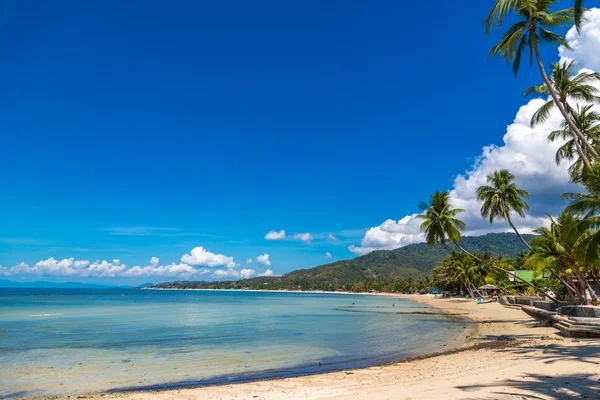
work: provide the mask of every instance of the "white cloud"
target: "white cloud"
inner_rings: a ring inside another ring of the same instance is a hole
[[[555,162],[555,153],[563,142],[548,142],[547,137],[552,130],[558,129],[562,118],[558,110],[554,110],[546,122],[531,128],[530,123],[531,117],[546,100],[538,98],[530,101],[519,109],[513,122],[508,126],[501,145],[486,145],[469,172],[456,176],[450,193],[453,206],[466,210],[459,216],[467,225],[466,235],[478,235],[490,232],[506,232],[511,231],[507,223],[500,220],[491,225],[480,216],[481,203],[476,200],[476,189],[480,186],[486,184],[486,176],[495,170],[506,168],[514,174],[518,186],[528,191],[531,195],[529,202],[530,210],[524,219],[514,215],[513,221],[521,233],[527,233],[539,226],[547,223],[546,214],[556,215],[566,204],[559,198],[562,193],[578,189],[571,184],[567,169],[569,165],[566,161],[557,166]],[[394,249],[411,243],[424,242],[424,236],[420,230],[421,221],[412,214],[397,220],[389,219],[367,231],[363,238],[360,246],[350,245],[349,250],[357,254],[364,254],[377,249]],[[574,28],[569,31],[567,38],[574,50],[572,52],[560,49],[560,56],[574,58],[578,66],[600,71],[600,10],[594,9],[585,13],[586,21],[582,26],[582,37],[578,36]]]
[[[158,265],[159,261],[160,261],[158,257],[153,256],[153,258],[152,256],[149,262],[149,265],[154,266]]]
[[[293,239],[302,241],[306,243],[310,242],[314,239],[312,235],[308,232],[304,233],[298,233],[293,235],[292,238]]]
[[[256,262],[263,265],[267,266],[271,266],[270,256],[268,253],[264,253],[266,254],[260,255],[256,258]]]
[[[83,268],[87,267],[90,263],[89,261],[81,260],[77,260],[73,262],[73,267],[79,269],[79,268]]]
[[[332,258],[332,256],[330,252],[326,252],[325,254],[325,258],[330,259]]]
[[[106,260],[100,261],[99,260],[89,265],[89,267],[85,270],[88,276],[105,277],[114,277],[118,275],[126,269],[126,265],[118,263],[117,266],[114,262],[112,263],[105,261]]]
[[[328,234],[328,240],[333,241],[337,241],[338,239],[332,234]]]
[[[118,275],[126,269],[126,265],[122,264],[117,264],[106,261],[98,261],[91,263],[85,260],[74,260],[74,258],[63,259],[59,261],[52,257],[45,260],[39,261],[32,266],[22,262],[10,268],[5,267],[0,271],[4,276],[17,275],[57,276],[101,277],[113,277]]]
[[[217,270],[212,273],[211,277],[218,279],[229,278],[239,278],[241,273],[233,269],[230,268],[226,270]]]
[[[116,265],[119,265],[120,264],[120,260],[118,259],[113,259],[112,263]]]
[[[252,258],[247,258],[246,263],[247,264],[252,264],[254,262]]]
[[[252,269],[242,269],[240,272],[240,277],[244,279],[248,279],[256,275],[256,271]]]
[[[576,60],[577,64],[580,68],[585,68],[600,72],[600,9],[593,8],[583,14],[585,19],[581,26],[580,33],[574,28],[570,29],[565,37],[573,50],[568,50],[561,46],[559,49],[559,56]]]
[[[177,264],[173,263],[169,265],[160,266],[156,264],[152,264],[152,259],[150,265],[143,267],[139,266],[135,266],[123,272],[120,276],[133,277],[150,277],[154,276],[165,277],[170,277],[186,279],[192,279],[212,272],[208,269],[197,269],[189,265],[182,263]]]
[[[286,238],[286,234],[285,230],[281,230],[278,232],[274,230],[269,231],[264,238],[268,240],[282,240]]]
[[[186,254],[180,258],[182,262],[189,265],[210,267],[225,266],[229,268],[233,268],[239,265],[233,261],[233,258],[220,254],[215,254],[205,250],[202,246],[198,246],[191,250],[191,254]]]
[[[272,270],[268,269],[264,272],[259,274],[258,276],[265,277],[270,277],[275,276],[274,272]]]

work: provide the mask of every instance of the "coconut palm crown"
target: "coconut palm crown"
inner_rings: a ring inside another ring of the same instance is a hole
[[[500,56],[512,64],[513,74],[518,74],[522,57],[525,50],[529,48],[530,56],[530,64],[533,64],[533,52],[537,53],[538,45],[544,43],[562,45],[569,50],[571,48],[563,36],[553,32],[548,29],[556,28],[571,25],[574,20],[574,12],[572,8],[551,12],[550,7],[559,0],[496,0],[493,8],[485,22],[486,33],[494,26],[499,26],[510,15],[515,14],[520,19],[506,31],[500,42],[493,47],[490,52],[491,57]]]
[[[430,204],[424,202],[419,205],[424,214],[417,215],[417,218],[424,220],[421,225],[421,230],[425,232],[427,244],[431,246],[440,243],[444,245],[448,242],[456,243],[461,237],[460,231],[466,229],[465,223],[455,218],[456,215],[463,211],[462,209],[453,209],[449,201],[450,195],[448,191],[436,191],[431,195]]]
[[[524,244],[529,248],[529,245],[521,236],[512,222],[510,216],[511,210],[523,218],[525,217],[524,212],[530,208],[524,199],[528,199],[530,196],[528,192],[517,187],[514,181],[514,175],[505,169],[501,170],[497,170],[487,176],[487,185],[482,186],[477,189],[477,196],[478,200],[483,202],[480,212],[483,218],[489,218],[490,223],[494,223],[494,219],[499,219],[506,220]]]
[[[554,90],[558,96],[559,100],[565,107],[568,112],[574,110],[567,100],[579,101],[589,103],[600,103],[599,90],[594,86],[590,84],[595,81],[600,81],[600,74],[595,72],[584,72],[577,74],[573,71],[575,65],[575,61],[565,61],[552,64],[551,81]],[[547,120],[550,112],[555,106],[554,100],[551,97],[533,116],[531,120],[531,127]],[[531,87],[524,92],[525,96],[534,93],[549,95],[548,87],[544,84]]]
[[[570,161],[575,160],[569,168],[569,172],[573,181],[581,183],[582,181],[584,160],[585,157],[590,158],[590,156],[578,137],[574,137],[566,122],[561,123],[561,129],[553,131],[549,134],[548,139],[553,142],[558,139],[569,139],[556,151],[555,160],[558,166],[564,160]],[[593,110],[593,105],[585,105],[576,109],[571,111],[572,120],[578,128],[595,148],[600,148],[600,113]]]

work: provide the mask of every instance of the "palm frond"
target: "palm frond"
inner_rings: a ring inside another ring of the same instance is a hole
[[[520,0],[496,0],[496,1],[492,9],[486,18],[484,24],[486,35],[494,27],[500,26],[502,22],[508,15],[514,11],[518,4]]]
[[[550,112],[555,105],[554,100],[549,100],[536,111],[532,117],[530,122],[531,128],[547,120],[549,116]]]

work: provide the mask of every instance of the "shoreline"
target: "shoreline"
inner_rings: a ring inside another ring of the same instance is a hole
[[[429,295],[371,294],[403,298],[427,305],[442,312],[462,313],[457,317],[467,321],[471,325],[465,333],[465,342],[441,351],[406,358],[393,363],[356,369],[293,377],[183,389],[96,394],[95,399],[111,398],[124,400],[219,399],[346,399],[436,399],[443,398],[464,399],[483,398],[490,399],[555,398],[584,397],[597,398],[600,392],[600,339],[573,340],[560,336],[555,328],[538,326],[535,321],[520,310],[507,308],[497,303],[478,304],[461,298],[446,299]]]

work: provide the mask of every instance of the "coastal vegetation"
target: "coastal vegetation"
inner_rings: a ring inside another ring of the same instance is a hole
[[[529,243],[523,239],[522,243],[527,253],[524,266],[533,270],[535,276],[549,277],[545,284],[529,282],[508,270],[518,268],[507,259],[496,259],[467,251],[461,245],[461,232],[467,229],[466,224],[458,218],[462,210],[452,206],[449,192],[434,192],[430,201],[422,206],[423,212],[419,217],[424,220],[421,226],[429,245],[451,243],[462,253],[453,253],[433,271],[437,284],[465,288],[472,296],[478,284],[494,282],[499,288],[506,288],[504,277],[508,276],[554,301],[557,295],[582,303],[591,297],[598,303],[598,297],[589,282],[598,279],[600,259],[600,174],[598,135],[600,115],[591,108],[599,101],[598,88],[592,85],[600,80],[600,74],[588,72],[575,73],[572,60],[553,64],[551,77],[547,76],[539,50],[541,44],[559,45],[571,49],[565,38],[551,29],[582,23],[582,1],[575,1],[574,7],[555,11],[556,0],[497,0],[485,23],[486,34],[492,29],[501,27],[506,20],[516,17],[517,21],[506,30],[500,42],[491,48],[490,55],[502,57],[511,64],[514,75],[518,73],[525,50],[529,49],[531,65],[535,59],[543,81],[542,85],[534,86],[525,91],[525,95],[536,93],[550,96],[530,120],[532,127],[547,120],[552,109],[557,108],[563,118],[561,129],[550,133],[548,140],[568,140],[558,149],[555,160],[558,165],[564,160],[572,162],[569,169],[572,181],[580,184],[588,191],[584,193],[566,193],[562,198],[572,200],[557,218],[549,217],[549,227],[543,226],[533,231],[538,235]],[[482,202],[481,215],[492,223],[497,219],[505,219],[515,233],[520,236],[511,219],[511,214],[524,218],[529,194],[516,186],[513,175],[507,170],[498,170],[487,177],[488,185],[477,189],[477,199]]]

